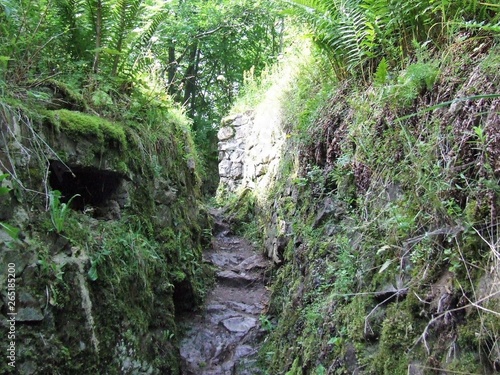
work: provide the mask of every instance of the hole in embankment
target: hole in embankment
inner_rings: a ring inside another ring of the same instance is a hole
[[[122,182],[123,176],[117,172],[102,170],[94,167],[74,166],[68,166],[58,161],[52,160],[50,163],[50,169],[49,184],[53,190],[59,190],[62,195],[61,202],[67,202],[76,195],[79,195],[72,200],[71,207],[76,210],[82,210],[87,206],[99,207],[105,205],[112,197]]]
[[[191,283],[186,280],[174,283],[174,289],[173,298],[175,309],[176,316],[180,314],[180,313],[192,311],[196,305],[195,297]]]

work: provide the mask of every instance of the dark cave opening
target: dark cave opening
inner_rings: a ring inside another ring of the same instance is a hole
[[[180,315],[185,312],[189,312],[193,310],[196,305],[195,297],[191,283],[187,280],[182,280],[182,281],[174,283],[174,289],[173,298],[175,309],[176,315]]]
[[[59,161],[51,160],[50,167],[49,184],[53,190],[59,190],[62,196],[60,201],[67,203],[72,197],[76,197],[71,202],[71,208],[77,210],[82,210],[87,206],[99,207],[104,205],[108,202],[119,187],[124,177],[119,173],[111,171],[103,170],[94,167],[76,166],[68,166]]]

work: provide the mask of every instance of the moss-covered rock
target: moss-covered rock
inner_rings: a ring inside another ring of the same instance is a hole
[[[492,373],[500,368],[498,342],[498,251],[495,246],[499,206],[497,157],[500,153],[497,139],[498,85],[492,64],[498,60],[498,41],[487,38],[484,44],[471,37],[448,48],[462,52],[444,60],[439,53],[412,61],[404,71],[394,71],[391,79],[368,88],[355,82],[318,85],[326,77],[308,67],[308,73],[297,77],[296,85],[285,98],[282,124],[288,135],[274,179],[265,196],[253,201],[251,220],[264,228],[257,232],[268,254],[276,254],[269,315],[278,322],[261,353],[264,365],[271,374],[424,374],[437,372]],[[232,212],[234,217],[247,217],[248,205],[239,204],[241,211]],[[475,48],[482,53],[467,56]],[[249,202],[243,194],[240,202]]]
[[[116,147],[123,150],[127,149],[127,143],[125,131],[123,126],[98,116],[75,111],[71,111],[66,109],[50,111],[45,112],[51,124],[55,126],[57,130],[76,138],[78,137],[85,136],[95,140],[101,144],[107,142]]]
[[[180,111],[163,108],[150,108],[151,117],[140,123],[125,119],[111,121],[98,115],[62,109],[48,110],[33,106],[31,110],[2,103],[2,134],[8,134],[7,142],[2,143],[1,161],[9,168],[13,189],[1,206],[15,215],[4,215],[1,219],[19,227],[22,234],[17,242],[8,241],[9,251],[1,250],[2,262],[19,264],[17,293],[28,296],[30,311],[39,312],[35,321],[17,323],[17,361],[23,373],[138,374],[180,374],[176,313],[188,306],[192,308],[202,301],[210,274],[201,261],[202,244],[210,223],[200,205],[201,193],[196,151],[191,138],[189,122]],[[17,157],[17,150],[23,150],[28,157]],[[191,294],[175,293],[181,286]],[[0,372],[10,373],[3,362]],[[57,187],[61,195],[49,193]]]

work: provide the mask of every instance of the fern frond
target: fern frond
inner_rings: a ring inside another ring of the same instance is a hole
[[[82,59],[86,56],[88,56],[88,45],[90,44],[91,36],[89,33],[89,28],[79,16],[85,12],[85,5],[84,0],[56,0],[54,3],[55,9],[58,16],[55,20],[59,28],[66,31],[67,39],[65,45],[68,52],[76,59]]]
[[[133,52],[135,56],[132,60],[131,66],[131,70],[141,70],[149,64],[149,59],[145,59],[144,56],[148,51],[151,47],[153,37],[158,30],[162,24],[168,17],[168,11],[164,11],[157,14],[150,20],[148,25],[146,25],[145,29],[131,46],[129,50],[130,56]],[[125,65],[128,62],[124,60],[123,65],[119,70],[126,70]]]
[[[110,47],[118,52],[122,52],[126,39],[134,28],[139,25],[141,18],[141,14],[140,10],[143,2],[143,0],[118,0],[113,10],[113,21],[114,21],[112,33],[111,43]],[[120,55],[115,55],[113,59],[113,64],[111,73],[114,77],[117,73],[118,64],[120,59]]]

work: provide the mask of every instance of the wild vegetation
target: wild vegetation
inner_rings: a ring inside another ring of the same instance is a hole
[[[254,105],[289,63],[283,48],[296,39],[295,53],[304,48],[303,33],[287,23],[304,24],[315,45],[311,55],[299,55],[295,78],[281,103],[286,143],[275,182],[261,197],[247,187],[240,195],[223,199],[242,232],[265,244],[272,236],[278,237],[280,266],[272,270],[272,302],[260,320],[268,335],[261,355],[262,369],[269,374],[491,374],[500,369],[500,323],[498,225],[500,164],[499,69],[500,6],[493,1],[437,0],[408,1],[358,0],[231,1],[75,0],[0,0],[0,168],[1,265],[15,258],[25,322],[19,322],[19,363],[24,373],[179,373],[177,313],[195,308],[213,280],[201,257],[202,246],[209,243],[210,227],[201,202],[201,181],[214,183],[215,135],[220,118],[230,110],[239,92],[245,93],[240,109]],[[118,211],[100,213],[98,205],[83,205],[72,210],[82,197],[66,194],[50,186],[51,163],[70,163],[84,171],[104,170],[107,178],[119,178],[129,190]],[[3,361],[0,371],[10,372]]]
[[[135,120],[143,121],[142,107],[152,104],[164,105],[173,101],[184,106],[193,123],[195,140],[205,163],[212,169],[217,158],[215,150],[215,128],[228,110],[242,83],[245,71],[254,70],[257,75],[277,58],[282,44],[283,20],[271,1],[227,1],[218,3],[194,0],[165,2],[151,0],[29,1],[4,1],[0,2],[0,92],[23,100],[30,99],[49,102],[50,90],[56,92],[75,109],[96,111],[108,119],[121,119],[123,114]],[[206,176],[211,185],[217,182],[211,173]]]
[[[261,354],[263,367],[270,374],[475,374],[494,374],[500,367],[499,305],[498,192],[497,144],[499,96],[499,5],[486,2],[467,2],[293,1],[300,17],[309,24],[316,47],[312,60],[302,55],[303,64],[292,88],[283,101],[283,128],[288,137],[275,183],[268,192],[248,192],[231,198],[232,217],[255,240],[265,244],[278,243],[282,263],[274,273],[272,303],[265,319],[273,325]]]

